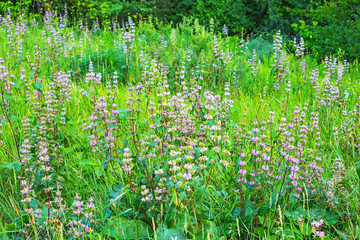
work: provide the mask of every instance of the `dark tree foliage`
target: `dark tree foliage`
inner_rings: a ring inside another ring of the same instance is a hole
[[[329,1],[324,4],[316,6],[312,10],[311,15],[312,19],[316,24],[308,23],[310,31],[313,35],[307,37],[311,48],[318,53],[321,57],[330,55],[335,53],[338,57],[342,57],[349,60],[354,60],[360,56],[360,2],[357,0],[342,0],[340,1]]]
[[[210,19],[214,20],[216,30],[221,31],[224,24],[227,26],[230,35],[235,34],[239,34],[243,32],[248,33],[254,32],[258,31],[265,22],[268,17],[268,13],[267,4],[259,1],[247,0],[197,0],[196,4],[192,14],[198,19],[199,19],[201,24],[209,25]]]

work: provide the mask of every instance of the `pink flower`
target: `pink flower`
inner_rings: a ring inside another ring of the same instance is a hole
[[[73,204],[74,207],[79,207],[83,206],[83,203],[85,202],[81,201],[75,201]]]
[[[268,171],[269,169],[270,168],[266,165],[262,166],[262,168],[264,171]]]
[[[119,111],[117,110],[113,110],[115,111],[111,111],[113,112],[111,113],[114,118],[118,115]]]

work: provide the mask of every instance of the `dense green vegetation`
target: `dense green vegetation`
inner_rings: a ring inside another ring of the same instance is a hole
[[[242,35],[260,36],[266,40],[271,42],[276,31],[281,30],[286,42],[292,42],[294,37],[303,37],[307,43],[307,47],[317,59],[323,59],[327,56],[343,57],[351,62],[360,56],[359,34],[360,30],[360,2],[356,0],[313,0],[309,1],[301,0],[175,0],[141,0],[135,1],[121,0],[23,0],[0,0],[0,13],[5,14],[8,8],[14,11],[30,14],[39,14],[43,16],[46,10],[52,10],[62,14],[67,6],[69,21],[73,23],[80,19],[90,27],[97,22],[107,27],[113,19],[124,22],[130,15],[136,24],[141,20],[150,17],[171,23],[175,27],[182,22],[184,18],[192,17],[198,19],[199,24],[208,28],[213,26],[216,31],[222,31],[225,24],[229,35]]]
[[[0,19],[0,217],[1,236],[5,239],[298,239],[359,239],[360,111],[359,65],[355,62],[351,63],[342,55],[325,57],[322,62],[312,57],[314,53],[305,49],[307,42],[301,37],[290,43],[284,40],[280,31],[271,36],[271,43],[265,39],[230,36],[210,22],[206,28],[199,18],[187,18],[176,26],[150,17],[136,23],[129,17],[126,21],[96,22],[88,27],[84,21],[73,21],[66,12],[61,16],[45,12],[42,19],[10,12]]]

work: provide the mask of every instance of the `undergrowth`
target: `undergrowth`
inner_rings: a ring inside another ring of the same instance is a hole
[[[142,21],[136,28],[131,19],[123,26],[115,22],[109,27],[67,26],[67,17],[59,17],[48,13],[42,21],[25,17],[13,18],[9,15],[0,18],[0,84],[1,102],[0,145],[0,228],[5,239],[295,239],[359,239],[359,157],[360,97],[358,65],[330,56],[318,64],[305,49],[305,43],[300,38],[290,46],[284,46],[280,31],[276,35],[272,46],[259,39],[246,39],[228,36],[200,26],[196,20],[186,20],[176,29],[167,24]]]

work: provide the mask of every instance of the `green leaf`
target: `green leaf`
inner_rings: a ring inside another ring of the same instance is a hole
[[[158,228],[156,232],[157,239],[160,240],[166,240],[170,239],[185,240],[186,238],[186,237],[183,232],[179,229],[173,228],[168,229],[165,227],[162,229]]]
[[[198,199],[199,199],[203,196],[204,196],[206,190],[205,186],[200,186],[200,187],[196,189],[195,193],[195,197]]]
[[[30,76],[31,80],[35,74],[35,72],[31,72]]]
[[[7,163],[2,166],[2,169],[11,169],[15,168],[16,171],[18,171],[21,167],[18,161],[14,161],[16,162]]]
[[[179,195],[179,198],[181,201],[185,199],[186,197],[186,193],[185,192],[181,192]]]
[[[350,239],[348,234],[345,233],[339,230],[335,227],[333,225],[333,228],[336,232],[338,235],[339,236],[343,239],[347,240]]]
[[[36,199],[34,198],[30,201],[29,206],[30,204],[31,208],[36,209],[38,207],[39,203],[40,202]]]
[[[356,166],[356,171],[359,178],[360,180],[360,161],[359,161],[355,164]]]
[[[74,150],[78,147],[77,146],[73,146],[75,147],[63,148],[63,154],[66,155],[70,153],[75,152]]]
[[[38,83],[33,83],[33,87],[38,91],[42,93],[42,86],[41,82],[36,82]]]
[[[9,224],[5,224],[6,233],[7,232],[17,232],[19,230],[17,226],[16,227],[15,223],[11,223]]]
[[[259,210],[257,209],[255,205],[251,200],[247,200],[245,204],[245,216],[251,216],[251,217],[256,215],[257,214]]]
[[[114,216],[116,217],[111,218],[105,225],[101,233],[109,237],[112,237],[118,240],[123,239],[143,239],[150,238],[152,231],[150,227],[145,223],[141,221],[138,220],[130,221],[124,219],[119,216]]]
[[[127,117],[128,115],[127,109],[118,109],[118,113],[119,112],[117,116],[118,119],[123,119]]]
[[[266,232],[267,230],[263,228],[259,227],[257,228],[255,228],[254,233],[260,237],[260,238],[264,238],[262,237],[266,236]]]
[[[125,149],[127,147],[129,140],[130,139],[125,138],[127,139],[124,139],[123,145],[123,149]]]
[[[125,189],[124,184],[121,183],[119,184],[113,188],[114,189],[110,192],[109,196],[111,204],[112,203],[116,203],[117,206],[117,203],[121,200],[122,196],[126,193],[126,187]]]
[[[325,219],[324,219],[327,224],[330,225],[334,225],[338,223],[339,222],[339,218],[340,216],[336,214],[331,213],[328,213],[325,215]]]

